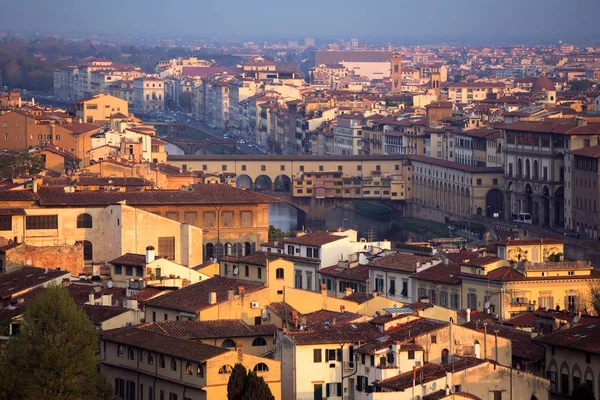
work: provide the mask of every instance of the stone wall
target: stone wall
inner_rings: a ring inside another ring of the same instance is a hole
[[[83,272],[84,265],[83,250],[83,245],[79,244],[73,245],[48,246],[40,247],[23,244],[21,244],[13,248],[6,250],[5,256],[6,268],[6,272],[11,272],[19,269],[24,266],[32,266],[42,268],[54,269],[59,268],[62,270],[70,271],[72,276],[76,276]]]

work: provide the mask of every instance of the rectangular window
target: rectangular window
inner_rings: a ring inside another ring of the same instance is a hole
[[[408,351],[408,359],[410,360],[414,360],[415,358],[415,351]]]
[[[300,271],[296,271],[295,274],[295,288],[297,288],[301,289],[302,287],[302,272]]]
[[[11,231],[12,229],[12,216],[0,216],[0,231]]]
[[[178,221],[179,216],[179,212],[175,211],[167,211],[165,215],[166,217],[167,218],[176,221]]]
[[[401,296],[406,297],[408,297],[408,281],[404,280],[402,282],[402,289]]]
[[[58,229],[58,215],[47,215],[45,216],[26,216],[26,229]]]
[[[126,266],[125,270],[126,272],[126,276],[133,276],[133,267],[131,266]]]
[[[203,213],[204,227],[214,227],[215,225],[215,213],[213,212],[205,212]]]
[[[288,245],[287,248],[287,254],[290,255],[294,255],[294,246],[292,245]]]
[[[158,237],[158,256],[166,258],[170,260],[175,260],[175,237]]]
[[[395,283],[395,279],[390,279],[389,284],[389,289],[388,293],[392,296],[395,296],[396,292]]]
[[[115,265],[114,267],[115,275],[121,275],[122,273],[122,266],[120,265]]]
[[[242,227],[248,227],[252,226],[252,211],[242,211],[241,214],[241,223]]]
[[[197,212],[185,212],[184,216],[185,222],[186,223],[190,225],[194,225],[195,226],[197,222]]]
[[[227,171],[227,165],[223,164],[222,167],[222,171]]]
[[[223,216],[222,214],[223,220],[223,226],[226,227],[232,227],[233,225],[233,217],[234,213],[232,212],[223,212]]]
[[[477,182],[477,185],[482,185],[482,179],[480,178],[478,178],[476,182]]]
[[[320,349],[314,349],[313,352],[313,361],[314,363],[318,363],[322,362],[322,350]]]

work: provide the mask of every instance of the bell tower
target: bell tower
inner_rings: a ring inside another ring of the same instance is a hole
[[[398,93],[402,91],[402,85],[401,81],[402,75],[402,58],[400,53],[393,53],[391,61],[391,73],[392,93]]]

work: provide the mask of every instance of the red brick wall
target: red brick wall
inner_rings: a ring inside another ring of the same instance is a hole
[[[83,272],[84,262],[82,245],[68,245],[39,247],[23,244],[12,249],[6,251],[6,271],[10,272],[18,269],[25,265],[29,265],[41,268],[59,269],[70,271],[72,276],[76,276]]]

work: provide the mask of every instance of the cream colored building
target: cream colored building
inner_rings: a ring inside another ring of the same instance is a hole
[[[106,94],[100,93],[84,99],[80,100],[76,103],[76,118],[81,121],[86,123],[105,122],[109,121],[111,119],[111,115],[120,113],[128,116],[128,101]]]
[[[165,93],[164,81],[160,78],[151,76],[146,76],[146,77],[135,79],[133,87],[133,108],[137,111],[142,112],[146,112],[155,110],[164,111]]]
[[[281,400],[281,379],[280,362],[243,353],[241,349],[237,351],[153,332],[135,327],[129,327],[103,332],[100,341],[100,368],[110,384],[114,386],[116,396],[126,399],[212,399],[219,400],[227,398],[227,384],[234,365],[240,363],[264,379],[276,400]]]

